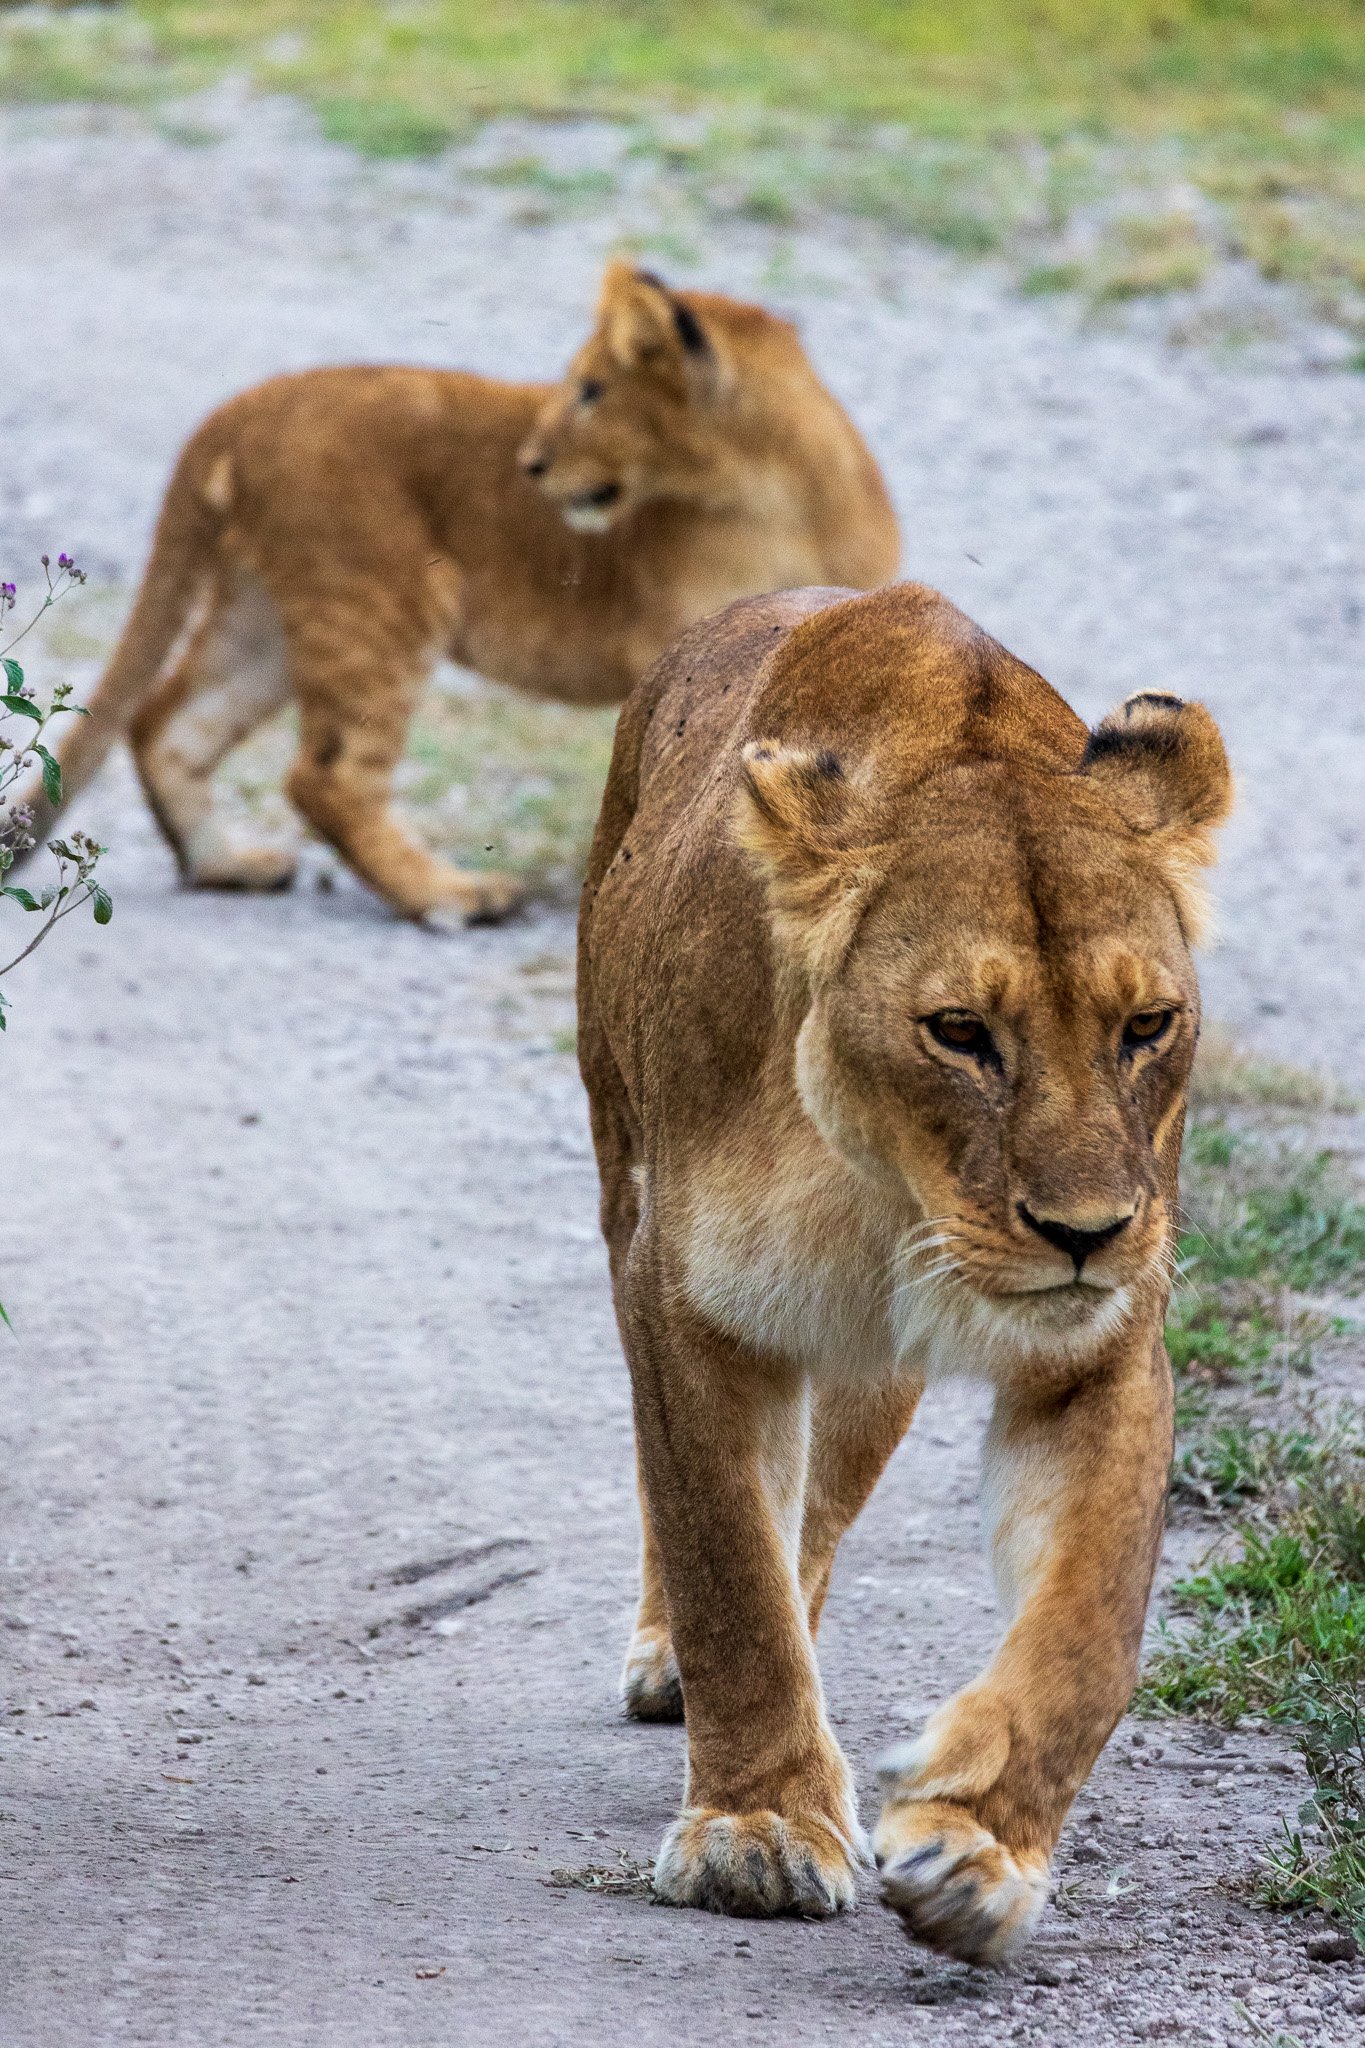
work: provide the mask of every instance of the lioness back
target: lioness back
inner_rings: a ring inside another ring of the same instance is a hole
[[[643,1533],[641,1598],[622,1683],[628,1713],[688,1722],[686,1805],[663,1839],[653,1883],[668,1902],[739,1913],[831,1914],[853,1904],[863,1843],[852,1777],[825,1715],[813,1645],[838,1545],[908,1426],[927,1378],[972,1373],[993,1386],[981,1501],[1005,1632],[987,1668],[884,1760],[875,1849],[885,1899],[915,1938],[969,1961],[998,1962],[1027,1938],[1045,1905],[1050,1857],[1067,1811],[1130,1695],[1160,1532],[1171,1445],[1171,1382],[1163,1342],[1184,1105],[1198,1030],[1199,873],[1231,800],[1224,747],[1204,707],[1142,692],[1090,732],[1049,685],[932,590],[907,584],[868,594],[814,589],[742,602],[687,634],[633,694],[623,714],[580,914],[579,1029],[618,1319],[633,1379]]]
[[[435,660],[446,655],[517,689],[577,705],[615,704],[685,627],[744,593],[831,578],[870,586],[896,571],[897,524],[876,465],[846,414],[814,374],[792,326],[761,309],[707,293],[673,294],[655,277],[617,263],[607,271],[596,327],[559,385],[517,384],[451,371],[395,366],[324,369],[274,379],[222,405],[187,443],[168,490],[143,586],[104,680],[62,758],[68,797],[91,775],[120,730],[129,729],[146,793],[189,882],[266,888],[287,884],[295,862],[285,849],[240,844],[213,804],[213,774],[224,755],[292,696],[299,706],[300,748],[286,787],[301,817],[404,915],[479,919],[503,915],[520,893],[508,875],[456,872],[411,839],[391,810],[392,778],[420,690]],[[39,837],[54,813],[37,797]]]

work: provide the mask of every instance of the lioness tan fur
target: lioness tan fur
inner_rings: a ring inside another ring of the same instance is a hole
[[[266,889],[292,878],[292,853],[236,843],[214,809],[212,776],[223,756],[292,695],[299,706],[300,746],[286,789],[303,818],[403,915],[499,916],[517,899],[507,875],[455,871],[413,841],[390,811],[391,779],[431,665],[443,654],[526,692],[583,706],[616,703],[684,628],[741,595],[833,578],[867,588],[896,574],[897,526],[877,467],[844,411],[815,376],[791,325],[760,308],[705,293],[672,293],[651,275],[613,263],[603,285],[597,327],[558,387],[416,368],[340,368],[277,378],[225,403],[190,439],[169,485],[144,583],[106,676],[62,757],[67,795],[75,793],[128,726],[145,792],[189,882]],[[38,798],[38,838],[53,816]]]
[[[885,1760],[875,1847],[884,1896],[916,1938],[965,1959],[999,1960],[1033,1929],[1062,1820],[1129,1698],[1159,1538],[1171,1445],[1171,1387],[1162,1334],[1185,1098],[1200,1016],[1191,952],[1202,912],[1196,877],[1231,799],[1224,747],[1206,710],[1160,694],[1136,696],[1090,733],[1051,687],[931,590],[906,584],[865,596],[819,589],[741,603],[692,631],[635,692],[623,712],[580,916],[580,1033],[619,1324],[632,1375],[644,1527],[643,1594],[623,1684],[630,1713],[688,1722],[684,1811],[665,1836],[653,1880],[664,1900],[737,1913],[826,1914],[851,1904],[864,1850],[851,1777],[825,1716],[813,1641],[837,1546],[907,1427],[926,1378],[959,1372],[993,1384],[982,1496],[1005,1632],[990,1666]]]

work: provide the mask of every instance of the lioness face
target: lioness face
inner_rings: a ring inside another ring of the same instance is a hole
[[[1158,873],[1131,852],[1092,798],[1059,808],[1055,786],[1037,791],[1036,818],[1020,817],[1018,780],[987,771],[961,771],[924,790],[911,831],[834,979],[816,998],[801,1037],[798,1074],[808,1109],[836,1144],[903,1187],[926,1222],[908,1241],[904,1280],[925,1275],[986,1297],[1026,1331],[1057,1333],[1116,1320],[1139,1283],[1160,1264],[1169,1227],[1162,1149],[1177,1132],[1198,1029],[1195,975],[1173,898]]]
[[[567,524],[577,532],[604,532],[651,499],[703,496],[718,457],[716,430],[708,421],[725,378],[715,342],[691,308],[651,275],[614,263],[606,275],[597,328],[573,361],[565,379],[546,402],[518,457],[522,469],[560,510]]]
[[[903,1216],[896,1281],[907,1330],[930,1301],[974,1305],[973,1328],[1021,1347],[1099,1343],[1164,1276],[1183,1108],[1198,1031],[1198,989],[1189,948],[1200,910],[1193,870],[1212,856],[1206,833],[1226,815],[1231,787],[1218,730],[1202,707],[1150,696],[1136,698],[1095,731],[1077,773],[1057,774],[984,759],[946,768],[890,802],[830,754],[795,753],[766,742],[747,747],[739,834],[766,874],[778,944],[804,977],[809,1002],[797,1041],[796,1076],[804,1106],[827,1143],[878,1181]]]

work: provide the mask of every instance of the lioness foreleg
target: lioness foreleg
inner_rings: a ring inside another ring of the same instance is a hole
[[[668,1285],[637,1238],[622,1289],[622,1323],[632,1374],[640,1461],[687,1708],[688,1770],[684,1809],[662,1844],[653,1879],[659,1896],[672,1903],[740,1914],[824,1916],[852,1904],[861,1841],[848,1768],[828,1725],[797,1570],[808,1417],[807,1390],[801,1378],[761,1360],[701,1321]]]
[[[989,1669],[933,1715],[919,1738],[892,1752],[882,1768],[885,1804],[874,1838],[885,1898],[915,1938],[967,1960],[998,1961],[1029,1935],[1045,1902],[1050,1856],[1068,1809],[1130,1698],[1159,1539],[1171,1443],[1169,1368],[1158,1345],[1046,1400],[1002,1391],[988,1435],[983,1473],[997,1585],[1012,1622]]]

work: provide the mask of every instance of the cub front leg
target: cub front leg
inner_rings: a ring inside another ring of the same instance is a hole
[[[1171,1447],[1171,1389],[1166,1353],[1157,1345],[1048,1400],[1001,1392],[987,1439],[983,1478],[997,1588],[1012,1622],[989,1669],[931,1717],[920,1737],[890,1753],[880,1772],[886,1801],[873,1840],[885,1898],[914,1938],[967,1961],[998,1962],[1030,1935],[1045,1902],[1051,1854],[1066,1814],[1130,1697],[1159,1542]]]
[[[621,1319],[632,1376],[640,1466],[687,1709],[688,1766],[683,1810],[663,1841],[653,1877],[657,1894],[667,1902],[738,1914],[826,1916],[852,1904],[862,1847],[849,1770],[828,1725],[798,1575],[801,1503],[808,1430],[808,1396],[803,1380],[753,1356],[694,1316],[638,1237],[624,1276]]]

